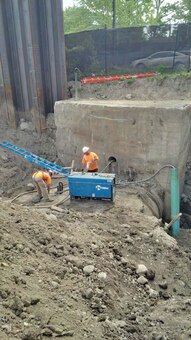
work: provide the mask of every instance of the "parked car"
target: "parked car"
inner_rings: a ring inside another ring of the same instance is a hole
[[[146,70],[147,69],[153,69],[159,66],[164,66],[165,68],[172,69],[174,65],[174,69],[179,70],[186,70],[190,68],[191,62],[191,57],[182,53],[178,52],[170,51],[162,51],[153,54],[147,57],[142,59],[134,60],[131,64],[132,67],[137,70],[142,71]]]

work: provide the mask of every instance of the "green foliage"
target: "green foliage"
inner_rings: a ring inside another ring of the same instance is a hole
[[[65,10],[64,13],[64,34],[78,32],[91,29],[93,28],[93,23],[94,19],[91,12],[87,9],[82,7],[78,7],[74,6],[75,7],[70,7]]]
[[[116,13],[115,17],[116,27],[127,27],[151,25],[157,25],[163,23],[168,23],[171,18],[174,20],[183,18],[185,11],[189,12],[191,18],[191,0],[178,0],[173,3],[167,0],[115,0]],[[64,21],[65,33],[79,32],[80,31],[100,28],[104,28],[105,24],[109,28],[111,28],[113,15],[112,10],[112,0],[78,0],[77,5],[66,9],[64,13]]]
[[[189,0],[183,0],[183,9],[184,17],[187,21],[191,21],[191,1]]]
[[[128,78],[127,83],[129,86],[134,84],[135,83],[135,79],[129,79]]]
[[[160,73],[161,74],[172,73],[172,71],[168,69],[167,71],[167,69],[164,65],[160,65],[156,68],[156,72]]]

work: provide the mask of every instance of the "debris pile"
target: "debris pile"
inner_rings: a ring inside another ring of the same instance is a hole
[[[164,232],[157,218],[144,215],[134,201],[121,197],[119,192],[114,206],[110,204],[96,204],[92,202],[84,204],[69,204],[59,211],[51,211],[47,209],[40,212],[34,207],[25,207],[0,200],[0,222],[1,226],[0,243],[1,253],[0,264],[1,272],[0,293],[1,307],[0,330],[0,338],[4,340],[12,339],[33,340],[54,338],[79,340],[84,339],[115,339],[156,340],[160,339],[179,340],[188,340],[191,336],[190,326],[191,320],[191,274],[190,269],[191,249],[184,250],[178,246],[177,242]]]

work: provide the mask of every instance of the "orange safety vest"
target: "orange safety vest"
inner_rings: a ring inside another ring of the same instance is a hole
[[[89,152],[89,153],[83,155],[82,159],[82,163],[85,167],[87,164],[87,163],[91,162],[89,163],[93,163],[89,166],[89,170],[94,170],[98,168],[97,161],[98,159],[99,161],[99,158],[97,154],[93,152]]]
[[[42,171],[38,171],[34,173],[32,177],[35,181],[35,178],[37,178],[41,179],[47,183],[49,185],[51,185],[51,176],[46,172]]]

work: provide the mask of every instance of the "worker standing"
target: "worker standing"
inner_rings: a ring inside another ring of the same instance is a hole
[[[86,167],[85,168],[83,171],[84,173],[89,172],[97,172],[98,170],[98,166],[97,162],[99,159],[98,155],[95,153],[90,151],[90,148],[86,146],[85,145],[82,149],[83,154],[82,161],[82,165]]]
[[[35,183],[37,190],[39,198],[39,202],[43,197],[45,201],[53,201],[49,196],[51,182],[52,172],[48,170],[49,171],[37,171],[33,174],[32,178]]]

